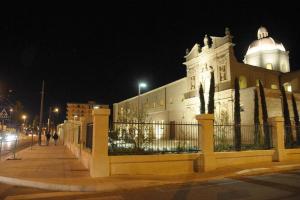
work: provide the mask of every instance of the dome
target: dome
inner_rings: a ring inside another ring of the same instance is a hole
[[[266,28],[264,27],[260,27],[257,32],[257,34],[258,40],[256,40],[250,44],[246,54],[247,55],[257,52],[262,51],[275,50],[286,51],[283,45],[279,42],[275,42],[273,38],[272,37],[268,37],[268,32]]]

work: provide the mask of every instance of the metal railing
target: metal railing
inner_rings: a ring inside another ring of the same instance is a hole
[[[236,128],[240,128],[241,132],[240,142],[239,146],[241,147],[240,150],[247,150],[270,149],[272,146],[272,127],[269,125],[224,125],[214,124],[214,150],[218,152],[223,151],[236,151],[236,139],[235,132]],[[268,135],[268,138],[264,136],[267,131]],[[263,130],[267,128],[269,130]]]
[[[169,153],[192,152],[198,152],[200,149],[198,140],[200,132],[198,123],[175,123],[174,121],[167,123],[157,122],[149,123],[127,122],[113,122],[110,129],[109,134],[109,154],[113,155],[147,154]]]
[[[93,123],[89,123],[87,124],[86,139],[86,145],[85,143],[86,148],[92,149],[93,143]]]
[[[300,148],[300,126],[297,126],[293,125],[289,126],[285,125],[284,128],[284,132],[285,148],[289,149],[290,148]]]
[[[27,135],[16,132],[5,131],[1,131],[0,134],[0,160],[7,159],[17,159],[16,157],[16,153],[20,150],[21,150],[30,146],[32,147],[37,141],[37,135]]]

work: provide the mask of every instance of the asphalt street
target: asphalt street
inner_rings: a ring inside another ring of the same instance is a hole
[[[300,200],[300,170],[295,170],[293,171],[253,176],[243,176],[227,178],[202,182],[194,182],[177,185],[166,185],[157,187],[129,190],[125,189],[113,192],[101,193],[86,193],[64,192],[60,192],[41,190],[30,188],[19,187],[0,184],[0,199],[35,199],[60,200],[58,199],[71,200],[75,199],[82,200],[132,200],[136,200],[140,199],[147,200],[158,200],[162,199],[167,200],[189,200],[200,199],[223,200],[245,199],[262,200],[266,199],[271,200]]]
[[[37,140],[37,136],[34,136],[33,138],[30,136],[22,136],[17,139],[19,140],[12,140],[8,141],[4,140],[0,141],[0,147],[1,157],[2,159],[7,157],[8,156],[13,155],[14,152],[17,152],[23,149],[32,145],[32,141],[34,143],[36,143]]]

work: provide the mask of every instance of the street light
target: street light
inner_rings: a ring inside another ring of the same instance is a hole
[[[139,128],[140,115],[140,111],[139,106],[140,102],[139,97],[140,99],[141,88],[146,88],[147,86],[147,84],[143,82],[140,82],[138,85],[138,114],[137,118],[138,122],[138,148],[139,146],[139,131],[140,133]]]
[[[137,119],[138,117],[138,122],[139,124],[140,115],[139,104],[140,104],[139,100],[141,91],[141,88],[146,88],[147,86],[147,84],[143,82],[140,82],[138,85],[138,114]]]
[[[59,113],[59,108],[55,107],[57,108],[54,108],[53,112],[58,113]]]
[[[26,115],[22,115],[22,119],[24,120],[24,124],[25,126],[25,122],[27,117]]]
[[[27,117],[24,113],[22,116],[23,121],[24,119],[23,126],[23,133],[25,130],[25,125]]]
[[[58,114],[59,112],[59,108],[58,107],[54,107],[54,108],[55,109],[51,109],[53,108],[51,105],[49,108],[48,126],[48,130],[50,133],[52,128],[53,129],[51,125],[51,117],[52,115],[50,114],[54,113]],[[54,121],[54,126],[56,125],[55,122],[55,118]],[[55,131],[56,131],[56,127],[55,126]]]

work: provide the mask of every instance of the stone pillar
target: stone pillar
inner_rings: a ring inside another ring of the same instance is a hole
[[[214,125],[213,127],[214,121],[214,115],[212,114],[203,114],[201,115],[197,115],[196,118],[201,127],[200,128],[199,147],[201,147],[202,152],[203,156],[203,162],[201,162],[200,167],[200,171],[211,171],[216,169],[216,160],[214,150],[214,141],[213,137],[214,131]]]
[[[83,141],[85,141],[86,132],[87,128],[87,125],[85,117],[81,117],[80,120],[80,131],[79,146],[80,150],[79,155],[81,158],[81,152],[84,147],[84,145]]]
[[[284,141],[284,132],[285,134],[284,127],[284,118],[282,117],[273,117],[268,119],[269,122],[272,126],[272,135],[273,147],[275,148],[275,152],[273,156],[273,161],[281,161],[286,160],[285,146]]]
[[[92,114],[93,116],[93,138],[92,155],[90,173],[91,177],[106,177],[110,175],[109,165],[108,148],[108,141],[109,121],[110,109],[102,108],[98,109],[94,109]]]

